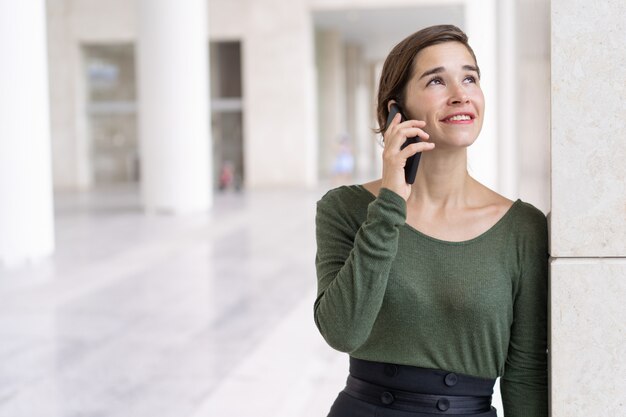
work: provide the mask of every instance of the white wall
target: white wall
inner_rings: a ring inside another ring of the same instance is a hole
[[[550,8],[550,0],[517,0],[515,11],[517,17],[516,28],[516,69],[512,75],[516,77],[515,135],[515,149],[518,156],[518,177],[517,182],[518,194],[521,198],[534,204],[546,213],[550,210],[550,189],[549,185],[550,171]]]

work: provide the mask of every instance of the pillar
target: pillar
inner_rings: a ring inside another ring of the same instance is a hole
[[[481,85],[485,99],[485,113],[482,130],[476,142],[468,148],[468,169],[471,175],[482,183],[498,192],[504,192],[501,188],[500,173],[503,167],[498,158],[501,145],[498,138],[499,126],[499,113],[500,109],[497,92],[498,85],[497,56],[497,41],[498,36],[496,24],[497,13],[495,0],[465,0],[465,30],[469,38],[469,43],[475,52],[481,72]]]
[[[189,0],[182,2],[174,0],[139,0],[138,5],[138,107],[140,138],[141,184],[144,207],[149,212],[185,213],[205,210],[210,207],[212,200],[210,117],[209,98],[208,40],[206,0]]]
[[[315,69],[314,64],[314,36],[309,2],[304,0],[267,0],[247,2],[242,18],[246,19],[243,43],[243,80],[244,148],[245,180],[246,188],[255,188],[271,186],[289,186],[298,187],[315,185],[318,177],[317,166],[317,142]]]
[[[339,138],[348,131],[346,107],[346,64],[343,44],[340,32],[335,30],[320,30],[316,35],[319,99],[318,103],[319,135],[320,177],[329,178],[332,173],[333,160],[339,147]]]
[[[370,123],[370,116],[371,94],[368,83],[368,66],[365,60],[362,46],[358,44],[347,44],[345,50],[346,65],[347,123],[347,130],[350,136],[352,149],[355,157],[355,178],[357,182],[368,180],[374,176],[374,165],[372,164],[374,139],[371,133],[371,126],[376,126]]]
[[[54,234],[49,117],[46,38],[45,1],[22,1],[0,0],[0,55],[4,58],[0,69],[0,265],[13,266],[50,255],[54,249]]]
[[[500,166],[498,178],[498,184],[499,192],[510,199],[514,199],[519,195],[518,172],[518,161],[520,148],[517,144],[516,132],[518,115],[517,100],[517,87],[518,79],[516,74],[518,62],[516,54],[518,49],[516,39],[516,13],[515,6],[516,0],[500,0],[497,4],[497,45],[498,89],[497,93],[498,107],[500,120],[505,122],[498,125],[498,158]]]
[[[551,6],[551,125],[552,203],[551,223],[550,350],[551,417],[626,416],[626,390],[624,384],[626,365],[625,325],[626,321],[626,194],[626,126],[623,121],[626,98],[626,50],[624,44],[626,29],[626,3],[620,0],[593,2],[586,0],[553,0]]]
[[[504,30],[510,32],[512,29],[517,36],[513,44],[503,47],[510,49],[503,56],[511,56],[511,50],[515,50],[513,60],[508,63],[514,65],[498,69],[503,83],[510,79],[515,81],[515,104],[510,105],[511,96],[506,95],[508,91],[500,91],[507,96],[502,99],[500,107],[501,132],[508,136],[499,138],[508,142],[509,126],[513,128],[514,147],[507,148],[515,153],[515,159],[503,158],[503,174],[513,166],[517,171],[517,196],[523,200],[530,202],[546,213],[550,210],[550,25],[550,0],[515,0],[515,4],[504,8],[515,16],[514,25],[507,25],[507,21],[501,21]]]
[[[370,63],[368,70],[368,77],[372,92],[371,96],[370,114],[371,126],[378,127],[377,110],[377,96],[379,84],[382,72],[382,68],[384,64],[384,60],[378,60]],[[383,164],[382,155],[384,148],[382,141],[382,135],[376,133],[375,138],[375,144],[373,148],[373,159],[375,178],[382,176],[382,172]]]

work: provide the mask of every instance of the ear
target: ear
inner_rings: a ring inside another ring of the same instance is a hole
[[[397,103],[395,99],[390,99],[392,100],[389,100],[387,105],[388,111],[389,113],[391,109],[391,105],[393,104],[396,104]]]

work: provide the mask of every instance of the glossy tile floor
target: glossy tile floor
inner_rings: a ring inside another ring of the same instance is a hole
[[[59,194],[55,195],[57,250],[52,260],[10,271],[0,269],[0,417],[324,417],[337,393],[342,389],[347,373],[347,355],[329,349],[315,328],[311,311],[315,297],[314,242],[315,203],[324,191],[279,190],[218,194],[211,213],[186,217],[146,216],[140,211],[137,189],[121,187],[80,194]]]
[[[207,215],[186,217],[146,216],[141,213],[136,189],[120,188],[84,194],[59,194],[55,195],[57,248],[54,258],[39,264],[10,271],[0,269],[0,417],[111,417],[116,416],[159,417],[208,416],[323,416],[346,379],[347,357],[328,348],[317,332],[312,316],[315,287],[313,226],[315,202],[322,193],[295,190],[217,194],[213,210]]]

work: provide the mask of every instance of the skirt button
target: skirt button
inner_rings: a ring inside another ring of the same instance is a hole
[[[456,374],[454,373],[449,373],[445,376],[444,380],[445,384],[449,387],[455,386],[457,383],[458,382],[458,378]]]
[[[396,376],[398,372],[398,368],[396,365],[392,364],[385,364],[384,369],[385,376],[386,375],[390,377],[394,377]]]
[[[384,392],[381,396],[381,402],[386,405],[389,405],[393,403],[395,399],[394,398],[393,394],[389,392]]]
[[[437,404],[437,408],[441,411],[445,411],[449,409],[450,405],[449,400],[446,398],[442,398],[438,400]]]

